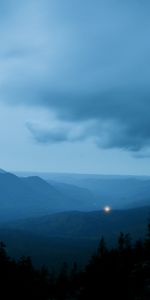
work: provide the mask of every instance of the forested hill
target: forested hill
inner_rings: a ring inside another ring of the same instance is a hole
[[[85,300],[98,299],[107,300],[111,299],[120,300],[150,300],[150,224],[147,237],[144,242],[138,241],[133,245],[131,246],[130,235],[121,233],[118,238],[118,244],[115,248],[108,250],[104,238],[101,238],[96,254],[91,258],[84,270],[79,270],[75,262],[70,272],[66,263],[64,263],[58,275],[55,274],[53,270],[50,274],[45,267],[41,268],[39,271],[33,267],[31,259],[28,257],[22,257],[16,261],[12,260],[7,254],[3,243],[0,243],[0,290],[4,300],[5,299],[26,300],[26,299],[33,300],[53,300]]]
[[[109,213],[105,213],[103,210],[87,212],[74,211],[68,212],[63,212],[44,216],[36,218],[30,218],[9,223],[7,223],[7,227],[15,229],[23,230],[44,236],[51,237],[58,236],[56,237],[74,238],[99,239],[103,235],[109,242],[115,240],[120,231],[129,232],[135,240],[136,239],[144,236],[146,229],[147,224],[150,214],[150,207],[142,207],[138,208],[123,210],[113,210]]]

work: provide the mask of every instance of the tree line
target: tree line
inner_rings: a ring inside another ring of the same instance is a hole
[[[42,300],[108,300],[113,299],[118,300],[150,300],[150,222],[148,225],[148,232],[145,240],[139,240],[133,244],[131,242],[131,238],[129,234],[120,233],[118,240],[118,245],[114,248],[108,249],[103,236],[101,239],[96,253],[91,258],[89,262],[83,270],[78,269],[76,262],[70,271],[66,263],[64,263],[58,275],[56,275],[54,271],[49,272],[45,266],[38,270],[34,267],[30,258],[31,257],[21,257],[19,260],[15,260],[9,257],[7,253],[6,248],[3,242],[0,243],[0,299],[12,299],[19,300],[21,299]]]

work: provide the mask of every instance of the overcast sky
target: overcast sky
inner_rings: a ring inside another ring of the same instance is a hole
[[[0,157],[0,167],[9,170],[48,171],[111,174],[145,174],[150,175],[150,17],[150,1],[130,0],[62,0],[0,0]]]

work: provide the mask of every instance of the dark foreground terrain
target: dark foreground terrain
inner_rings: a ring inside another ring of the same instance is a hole
[[[150,215],[150,207],[139,208],[124,210],[113,210],[108,215],[102,211],[84,212],[75,211],[59,213],[48,215],[41,217],[31,218],[5,223],[2,224],[0,228],[0,240],[3,240],[7,247],[10,256],[17,258],[23,255],[27,256],[30,255],[35,266],[40,268],[44,263],[50,270],[53,268],[59,270],[65,260],[71,268],[71,265],[76,261],[80,267],[84,267],[97,248],[101,237],[104,236],[109,248],[116,247],[118,238],[120,232],[130,233],[132,237],[131,243],[133,243],[138,239],[144,240],[148,219]]]
[[[131,245],[130,235],[121,233],[118,238],[118,243],[117,247],[108,250],[104,239],[101,238],[96,254],[92,256],[85,268],[83,270],[79,270],[75,262],[71,270],[69,270],[67,265],[65,262],[57,276],[54,271],[49,273],[45,267],[38,270],[33,267],[31,259],[28,257],[22,257],[16,261],[11,259],[7,254],[5,249],[5,245],[1,242],[0,247],[0,291],[3,299],[16,299],[46,300],[50,299],[57,300],[80,300],[84,299],[88,300],[95,299],[135,300],[150,300],[150,224],[148,227],[148,233],[143,243],[139,240],[133,245]]]

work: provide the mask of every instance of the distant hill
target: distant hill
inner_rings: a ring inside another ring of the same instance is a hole
[[[145,177],[123,176],[115,176],[81,175],[67,176],[59,174],[57,178],[56,174],[51,177],[54,178],[55,182],[61,181],[67,184],[74,183],[76,186],[88,189],[96,199],[96,204],[99,204],[101,208],[107,204],[112,206],[114,209],[118,209],[136,207],[150,205],[150,181],[149,177]],[[49,178],[49,182],[51,182]],[[50,179],[50,174],[49,177]]]
[[[105,236],[108,241],[115,241],[117,237],[121,231],[129,233],[136,239],[142,237],[146,233],[148,220],[150,215],[150,207],[144,207],[140,208],[123,210],[116,210],[112,211],[108,214],[102,211],[85,212],[81,212],[75,211],[58,213],[37,218],[31,218],[24,220],[19,221],[8,224],[11,228],[15,229],[19,229],[27,231],[44,236],[50,237],[54,236],[66,238],[98,239],[102,236]]]
[[[106,178],[99,178],[95,179],[89,178],[83,180],[79,182],[79,186],[89,187],[88,188],[94,195],[100,198],[104,206],[106,202],[107,202],[115,208],[121,208],[134,207],[139,206],[150,205],[150,180],[145,180],[137,178],[132,177],[130,178],[110,178],[104,177]]]
[[[150,177],[146,176],[142,176],[112,175],[76,174],[54,173],[36,173],[45,180],[54,185],[60,184],[65,184],[74,186],[86,189],[90,192],[95,203],[95,208],[101,208],[105,205],[111,205],[115,209],[119,209],[144,206],[150,205]],[[32,174],[37,174],[33,172]],[[28,173],[23,174],[27,175]]]
[[[23,218],[46,215],[56,212],[69,211],[73,210],[84,211],[101,210],[106,204],[111,205],[113,209],[117,209],[137,207],[146,206],[150,206],[150,180],[143,178],[144,179],[130,177],[94,176],[72,176],[70,181],[74,181],[74,184],[61,182],[52,179],[47,181],[39,176],[19,177],[13,174],[0,170],[0,222],[16,219]]]
[[[80,187],[72,184],[68,184],[62,183],[55,181],[49,181],[49,184],[52,184],[62,196],[64,198],[68,198],[70,199],[70,203],[76,203],[76,208],[79,210],[84,210],[86,207],[86,210],[100,209],[100,204],[96,196],[94,196],[92,192],[87,188]],[[75,210],[75,205],[74,208]],[[73,206],[72,207],[73,209]]]
[[[132,238],[131,242],[137,239],[142,239],[146,236],[148,220],[150,215],[150,207],[144,207],[142,208],[123,210],[114,210],[109,215],[101,211],[85,212],[78,212],[76,211],[59,213],[42,217],[26,219],[1,225],[0,232],[0,240],[3,240],[7,244],[10,255],[17,257],[24,255],[30,255],[37,266],[45,264],[51,267],[59,268],[65,260],[70,266],[76,260],[81,266],[85,264],[91,256],[96,250],[101,237],[104,236],[108,246],[113,246],[117,244],[118,237],[121,231],[125,233],[130,233]]]
[[[52,192],[50,195],[49,200],[49,202],[47,198],[42,197],[42,195],[38,193],[29,186],[20,178],[10,173],[0,173],[0,208],[1,206],[0,213],[0,221],[9,219],[25,217],[30,216],[37,215],[48,212],[48,211],[51,212],[50,207],[51,209],[53,208],[52,197]]]
[[[90,208],[93,209],[94,207],[94,201],[91,194],[86,190],[78,187],[70,188],[70,192],[68,194],[63,187],[56,187],[37,176],[35,176],[24,178],[20,178],[13,174],[5,172],[0,172],[0,221],[6,221],[11,219],[42,215],[52,213],[58,211],[77,209],[86,210]]]
[[[0,173],[3,174],[8,173],[6,171],[0,168]]]

